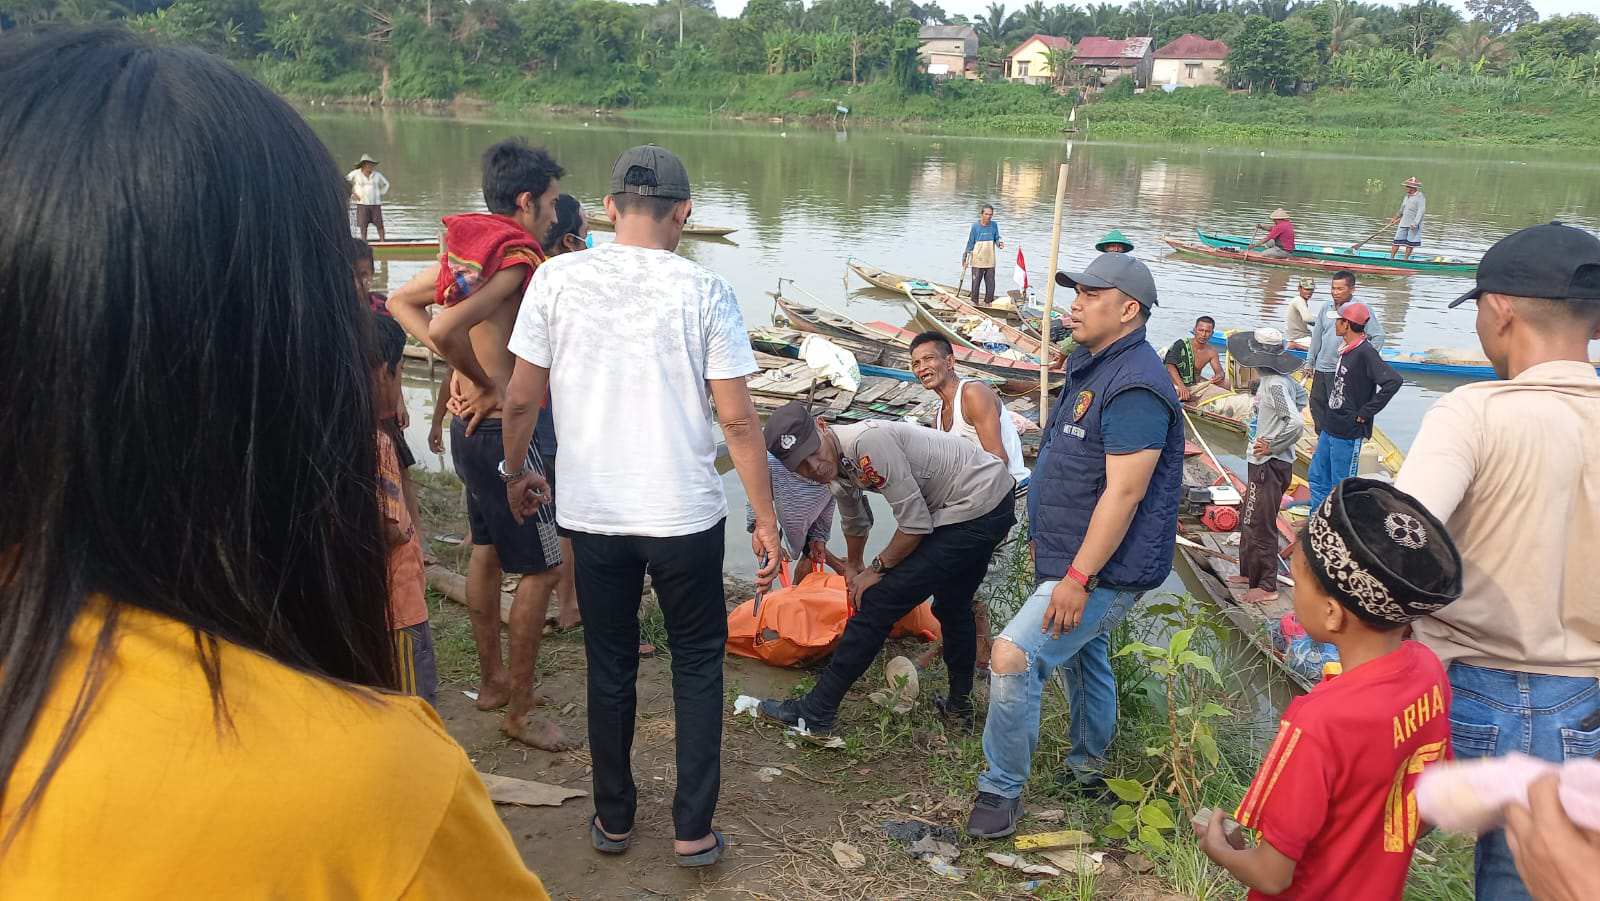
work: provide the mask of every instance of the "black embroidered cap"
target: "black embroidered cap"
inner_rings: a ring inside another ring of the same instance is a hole
[[[1370,623],[1382,627],[1398,627],[1435,612],[1458,598],[1462,591],[1460,555],[1442,523],[1411,496],[1384,482],[1352,477],[1338,484],[1308,521],[1303,538],[1306,559],[1322,587],[1342,605]]]
[[[792,472],[820,446],[820,436],[812,413],[802,401],[792,401],[775,410],[769,417],[764,428],[764,435],[768,451]]]

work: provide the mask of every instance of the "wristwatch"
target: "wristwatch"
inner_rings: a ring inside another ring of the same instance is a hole
[[[1098,575],[1089,575],[1084,573],[1069,565],[1069,567],[1066,573],[1066,578],[1080,585],[1087,591],[1092,591],[1096,589],[1098,585]]]
[[[516,481],[526,475],[528,471],[526,464],[520,469],[514,472],[507,472],[504,461],[502,460],[497,466],[497,472],[504,483],[510,483]]]
[[[887,567],[882,563],[881,556],[875,556],[870,564],[870,569],[875,572],[881,574],[886,571]]]

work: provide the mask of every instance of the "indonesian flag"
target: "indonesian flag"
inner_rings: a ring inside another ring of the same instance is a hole
[[[1024,254],[1019,246],[1012,276],[1013,285],[1025,295],[1029,292],[1029,283]]]

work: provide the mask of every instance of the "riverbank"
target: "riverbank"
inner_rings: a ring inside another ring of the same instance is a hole
[[[1322,89],[1300,97],[1234,94],[1215,88],[1151,91],[1139,96],[1111,91],[1080,107],[1070,123],[1071,100],[1040,86],[956,81],[941,83],[927,93],[904,95],[889,82],[820,85],[804,75],[694,77],[635,72],[606,81],[553,75],[488,78],[467,83],[448,99],[384,95],[375,77],[359,73],[320,83],[278,81],[272,86],[293,100],[430,109],[458,107],[495,108],[507,113],[537,110],[599,110],[640,119],[776,118],[795,123],[880,125],[944,133],[992,136],[1047,136],[1073,133],[1091,138],[1229,143],[1350,143],[1359,142],[1600,147],[1600,95],[1574,87],[1533,83],[1515,84],[1506,79],[1435,78],[1390,89]]]

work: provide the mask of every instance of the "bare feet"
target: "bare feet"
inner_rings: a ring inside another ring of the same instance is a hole
[[[493,710],[506,706],[509,702],[511,697],[511,690],[509,676],[499,679],[480,683],[478,690],[478,697],[474,704],[478,709],[486,711]]]
[[[1241,575],[1227,576],[1226,581],[1227,585],[1238,587],[1246,587],[1250,584],[1249,579]]]
[[[1269,591],[1259,588],[1252,588],[1243,595],[1242,602],[1249,604],[1264,604],[1277,601],[1279,597],[1278,593],[1274,591]]]
[[[502,729],[505,734],[514,739],[539,749],[554,752],[570,750],[579,747],[579,743],[569,739],[555,723],[543,717],[529,714],[519,718],[508,717]]]

